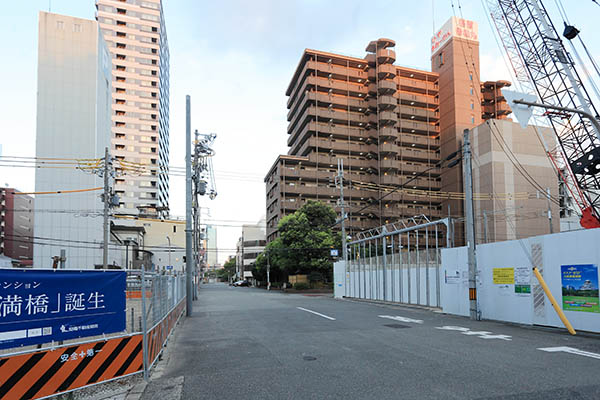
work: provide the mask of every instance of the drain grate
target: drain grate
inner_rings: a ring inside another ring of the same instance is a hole
[[[303,356],[303,360],[308,361],[313,361],[317,359],[316,357],[312,356]]]
[[[410,326],[399,324],[385,324],[384,326],[396,329],[409,328],[410,328]]]

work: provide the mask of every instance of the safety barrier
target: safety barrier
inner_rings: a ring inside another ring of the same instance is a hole
[[[97,384],[143,372],[143,335],[139,333],[102,340],[71,344],[40,351],[32,351],[0,358],[0,399],[38,399],[50,397]],[[164,318],[148,331],[148,351],[149,369],[155,363],[175,325],[183,313],[185,306],[185,296]]]

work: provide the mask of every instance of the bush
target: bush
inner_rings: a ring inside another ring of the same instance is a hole
[[[297,290],[305,290],[310,288],[308,283],[300,282],[295,284],[294,285],[294,289]]]

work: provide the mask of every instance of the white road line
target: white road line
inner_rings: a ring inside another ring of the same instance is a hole
[[[307,309],[301,307],[297,307],[297,309],[311,313],[322,317],[327,319],[335,321],[336,319],[323,314],[319,313],[318,312]]]
[[[600,359],[600,354],[580,350],[575,348],[569,347],[550,347],[546,348],[539,348],[537,349],[542,351],[549,352],[564,352],[579,355],[593,358],[598,359]]]
[[[413,323],[422,324],[423,322],[423,320],[413,319],[405,317],[398,316],[380,315],[378,316],[381,318],[385,318],[394,320],[402,322]]]

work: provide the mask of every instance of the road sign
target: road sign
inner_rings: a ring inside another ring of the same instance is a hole
[[[533,95],[515,91],[508,90],[503,88],[501,89],[502,93],[506,99],[515,117],[524,130],[527,126],[529,120],[533,113],[533,107],[527,105],[519,104],[514,103],[514,100],[522,100],[530,102],[537,102],[537,97]]]
[[[331,249],[330,251],[330,255],[333,257],[338,257],[339,253],[338,249]]]
[[[125,311],[126,271],[105,271],[0,269],[0,349],[111,333],[125,330]]]
[[[168,270],[172,270],[173,268],[173,266],[171,265],[167,265],[166,268]]]

